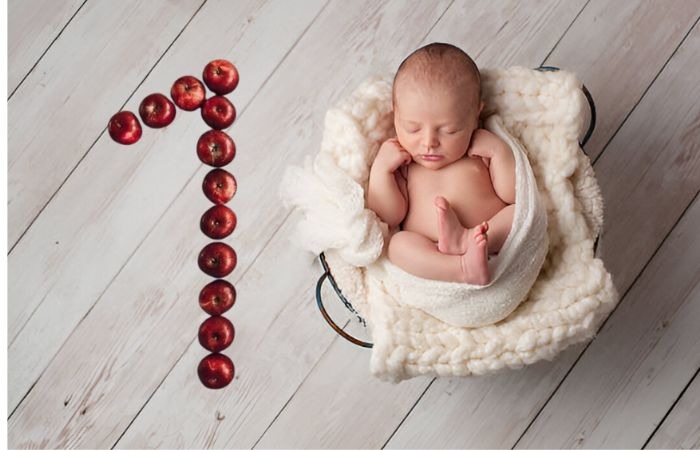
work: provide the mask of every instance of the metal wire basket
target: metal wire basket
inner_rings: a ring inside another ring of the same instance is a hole
[[[349,334],[336,324],[327,312],[323,302],[321,292],[324,281],[328,280],[337,297],[350,312],[355,315],[359,322],[365,327],[367,327],[366,322],[355,309],[339,288],[332,274],[331,269],[326,260],[325,255],[323,252],[318,256],[324,271],[317,282],[316,287],[316,297],[317,305],[323,317],[330,326],[341,336],[352,343],[362,347],[372,348],[374,344],[363,341]],[[588,129],[579,145],[584,149],[584,145],[588,142],[595,128],[596,122],[596,110],[594,101],[588,89],[583,85],[582,90],[588,102],[590,110],[590,121]],[[549,66],[541,66],[533,70],[544,71],[556,71],[561,70],[557,67]],[[597,252],[599,237],[598,235],[594,244],[594,252]]]

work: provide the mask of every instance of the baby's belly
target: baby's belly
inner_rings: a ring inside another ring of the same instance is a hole
[[[442,196],[447,199],[464,227],[471,228],[492,217],[507,205],[498,197],[493,188],[488,169],[479,159],[464,158],[436,171],[425,168],[414,163],[409,169],[408,178],[408,211],[400,229],[417,232],[437,243],[438,236],[437,210],[435,204],[435,196]]]

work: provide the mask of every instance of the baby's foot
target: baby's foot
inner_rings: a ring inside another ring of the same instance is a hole
[[[464,228],[447,200],[441,196],[437,196],[434,202],[437,209],[438,223],[438,249],[441,253],[455,255],[463,255],[467,250],[468,244],[467,240],[468,230]]]
[[[480,232],[480,227],[475,227],[476,232],[470,240],[467,252],[461,258],[461,262],[463,281],[470,284],[485,285],[489,283],[490,277],[488,266],[488,245],[486,233]]]

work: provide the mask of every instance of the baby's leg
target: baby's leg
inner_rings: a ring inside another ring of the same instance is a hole
[[[465,255],[449,255],[441,253],[434,242],[419,233],[403,230],[393,235],[389,243],[387,255],[390,261],[407,272],[418,277],[443,281],[462,282],[477,284],[488,284],[489,278],[487,259],[487,240],[485,234],[480,234],[474,237],[474,241]]]
[[[472,242],[475,234],[482,234],[488,232],[488,223],[485,222],[470,229],[463,227],[456,214],[452,208],[448,200],[441,196],[436,196],[434,202],[437,208],[438,224],[438,248],[441,253],[453,255],[461,255],[465,254],[468,248],[468,243]]]
[[[490,219],[487,221],[488,225],[488,248],[489,254],[498,253],[502,247],[510,231],[513,219],[515,204],[511,204],[501,210]]]

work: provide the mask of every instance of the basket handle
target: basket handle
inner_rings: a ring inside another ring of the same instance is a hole
[[[317,303],[322,315],[328,324],[340,335],[347,340],[357,345],[368,348],[372,348],[374,344],[362,341],[348,334],[334,322],[326,311],[321,298],[321,287],[326,278],[329,278],[332,286],[338,296],[342,298],[342,294],[337,287],[337,285],[333,279],[330,269],[325,260],[325,254],[321,253],[319,257],[325,270],[319,279],[316,285],[316,297]]]
[[[583,148],[590,138],[595,128],[596,122],[596,110],[594,101],[590,93],[585,84],[582,84],[582,90],[588,102],[590,110],[590,122],[589,127],[581,142],[580,141],[580,146]],[[547,71],[551,72],[561,70],[557,67],[551,66],[541,66],[534,69],[540,71]]]

